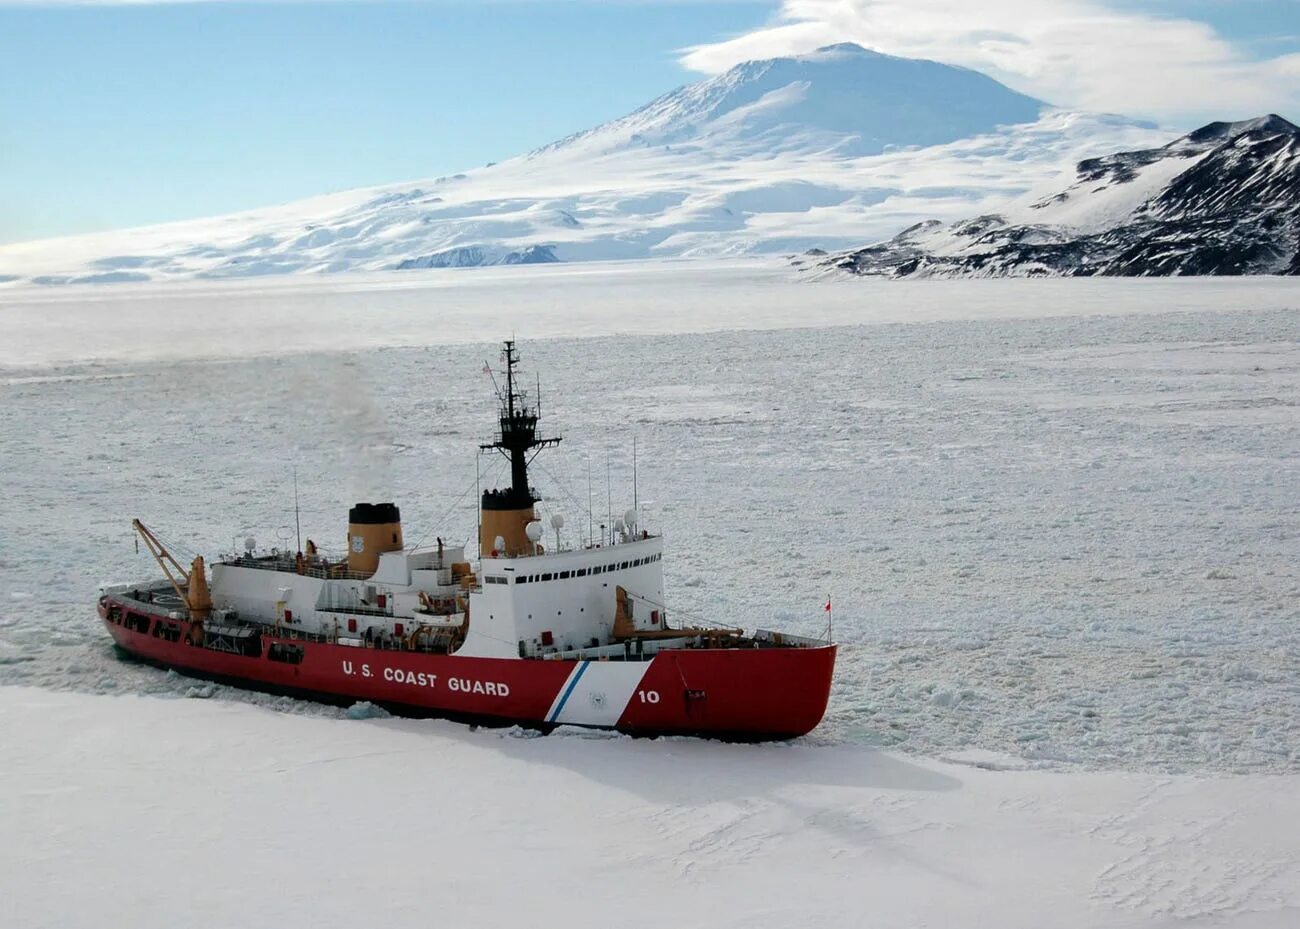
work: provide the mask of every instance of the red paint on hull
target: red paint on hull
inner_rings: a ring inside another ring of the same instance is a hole
[[[639,688],[664,694],[659,704],[644,702],[634,694],[618,724],[619,731],[654,734],[668,732],[718,732],[741,736],[791,737],[806,734],[820,723],[828,702],[837,647],[832,645],[818,648],[734,649],[685,649],[662,652],[655,656]]]
[[[480,658],[362,648],[263,636],[260,656],[245,656],[188,644],[189,622],[165,620],[182,631],[176,642],[108,618],[108,597],[100,602],[99,613],[117,645],[135,657],[191,675],[338,702],[363,701],[436,715],[545,727],[580,661]],[[828,700],[836,651],[835,645],[816,648],[700,649],[663,651],[647,662],[628,663],[629,674],[642,673],[639,685],[612,728],[638,735],[694,734],[749,739],[789,738],[807,733],[821,721]],[[269,658],[272,643],[303,649],[300,663],[289,663]],[[133,613],[128,602],[114,601],[128,618]],[[653,690],[655,703],[640,696]],[[133,614],[157,624],[157,618]]]

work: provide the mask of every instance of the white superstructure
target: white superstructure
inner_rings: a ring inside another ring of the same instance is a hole
[[[461,546],[442,546],[381,553],[377,570],[364,578],[319,556],[303,560],[289,554],[245,555],[212,565],[211,593],[218,616],[232,610],[241,618],[360,644],[424,634],[457,634],[453,653],[481,657],[535,657],[612,646],[617,587],[623,587],[638,607],[632,610],[636,623],[657,630],[663,620],[662,537],[622,531],[605,544],[547,553],[484,557],[472,571]]]
[[[633,611],[636,619],[657,627],[663,610],[662,538],[648,535],[640,539],[572,551],[521,557],[484,558],[481,563],[481,587],[471,595],[471,612],[474,619],[459,654],[500,657],[524,657],[602,648],[614,644],[613,631],[616,608],[616,588],[621,586],[646,607]]]

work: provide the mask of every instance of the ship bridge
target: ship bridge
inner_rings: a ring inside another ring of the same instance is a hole
[[[544,657],[579,650],[599,649],[614,644],[619,588],[646,604],[642,610],[646,621],[656,627],[667,620],[663,608],[662,537],[647,533],[614,543],[564,551],[483,558],[480,565],[480,586],[471,593],[470,610],[472,621],[460,654],[488,657]]]

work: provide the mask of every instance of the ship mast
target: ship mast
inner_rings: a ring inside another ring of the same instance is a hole
[[[480,551],[482,555],[499,554],[519,554],[529,550],[531,543],[526,539],[525,526],[536,518],[533,505],[539,499],[528,482],[528,466],[540,449],[559,445],[560,437],[540,437],[538,430],[540,406],[529,406],[527,393],[519,388],[518,368],[519,360],[514,340],[505,340],[502,353],[505,364],[505,388],[498,387],[499,413],[498,433],[495,441],[480,445],[481,450],[498,450],[510,461],[511,482],[509,488],[484,490],[482,494],[480,516]],[[505,543],[500,548],[495,544],[498,539]]]
[[[514,340],[505,340],[503,353],[506,364],[506,382],[504,391],[497,390],[500,403],[499,430],[496,441],[479,446],[484,450],[498,449],[511,463],[511,485],[507,490],[487,491],[484,499],[491,493],[497,503],[508,503],[512,509],[531,506],[538,498],[533,493],[528,483],[527,468],[539,449],[558,445],[561,438],[543,438],[538,435],[539,407],[528,407],[526,393],[518,389],[517,367],[519,362]]]

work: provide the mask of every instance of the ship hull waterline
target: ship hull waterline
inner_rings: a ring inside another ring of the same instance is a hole
[[[400,715],[443,718],[496,726],[520,725],[545,731],[564,724],[612,730],[638,736],[689,735],[744,741],[782,740],[804,735],[820,723],[827,705],[837,647],[670,649],[642,661],[552,660],[484,658],[357,647],[278,636],[272,627],[261,633],[257,654],[230,653],[188,643],[190,624],[184,620],[165,620],[130,610],[127,601],[100,601],[99,614],[118,648],[133,658],[189,676],[249,689],[339,705],[367,701]],[[174,640],[157,634],[161,623],[180,634]],[[272,653],[292,651],[295,661],[275,660]],[[109,602],[124,608],[110,619]]]

